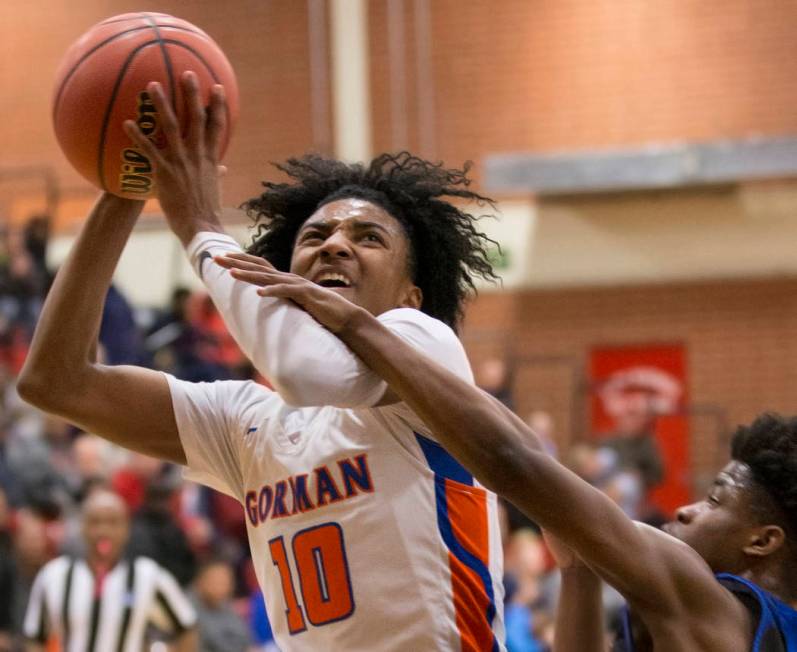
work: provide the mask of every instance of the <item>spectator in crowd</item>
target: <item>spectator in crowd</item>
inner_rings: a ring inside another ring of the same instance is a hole
[[[15,573],[13,591],[10,597],[14,634],[21,632],[26,607],[34,580],[40,570],[53,555],[54,550],[58,544],[57,537],[44,519],[29,509],[23,508],[15,512],[12,540],[12,556]]]
[[[536,433],[550,455],[558,459],[558,448],[555,431],[556,431],[554,419],[549,412],[542,410],[535,410],[529,414],[526,421],[530,428]]]
[[[21,419],[12,430],[7,449],[7,457],[10,467],[14,470],[15,480],[22,502],[46,519],[55,519],[70,507],[74,480],[71,472],[72,438],[73,428],[63,420],[43,415],[24,423]]]
[[[198,571],[191,595],[198,617],[199,652],[248,652],[250,638],[246,624],[232,606],[232,598],[235,586],[234,570],[227,561],[220,559],[211,559],[203,564]]]
[[[194,577],[196,570],[196,557],[188,542],[185,533],[177,521],[179,496],[177,492],[179,483],[179,478],[162,475],[147,486],[143,503],[133,517],[132,526],[132,533],[129,550],[130,554],[150,557],[174,575],[182,586],[187,586]]]
[[[144,347],[143,339],[136,323],[132,309],[124,296],[115,286],[111,284],[107,294],[100,329],[99,340],[103,347],[105,360],[109,365],[133,364],[145,366],[149,366],[149,358]]]
[[[98,484],[106,484],[114,464],[113,460],[114,456],[110,443],[96,436],[86,433],[80,433],[72,442],[72,467],[71,472],[77,499],[81,502],[88,489]]]
[[[25,247],[38,274],[45,280],[46,278],[45,289],[49,289],[49,281],[51,277],[47,267],[47,253],[50,235],[51,223],[50,215],[41,214],[32,216],[23,228],[23,238]]]
[[[550,638],[553,621],[550,615],[552,611],[543,590],[543,586],[547,572],[546,552],[540,535],[529,529],[520,529],[512,534],[505,548],[505,573],[511,578],[514,589],[505,606],[505,619],[507,636],[506,643],[508,652],[543,652],[546,648],[545,640]]]
[[[127,510],[120,497],[107,489],[97,489],[88,496],[83,507],[83,530],[86,555],[81,558],[59,557],[47,563],[37,575],[31,592],[24,623],[29,652],[40,650],[54,638],[58,640],[62,649],[114,650],[119,649],[144,649],[148,625],[171,630],[174,636],[174,648],[177,652],[194,650],[196,646],[195,611],[171,575],[150,559],[143,557],[122,557],[129,533]]]
[[[228,331],[221,316],[215,306],[210,296],[204,292],[193,294],[188,304],[192,324],[201,331],[202,336],[199,342],[198,354],[206,364],[215,365],[217,369],[217,378],[222,377],[225,373],[227,378],[247,378],[246,373],[250,373],[251,366],[248,362],[235,341]]]
[[[163,462],[155,458],[138,453],[124,451],[125,461],[113,474],[111,478],[111,485],[115,492],[121,496],[127,505],[131,513],[135,513],[144,503],[146,490],[149,485],[154,483],[161,475],[165,466]]]
[[[476,374],[476,381],[479,387],[496,398],[509,408],[515,410],[515,403],[513,393],[513,370],[503,357],[489,357],[478,366]]]
[[[219,370],[215,365],[209,364],[200,357],[199,352],[200,342],[203,336],[199,328],[192,323],[189,317],[189,304],[191,300],[191,293],[187,288],[179,287],[172,292],[169,308],[157,316],[148,330],[144,345],[153,357],[155,364],[159,369],[172,373],[178,377],[192,382],[213,381],[219,377]]]

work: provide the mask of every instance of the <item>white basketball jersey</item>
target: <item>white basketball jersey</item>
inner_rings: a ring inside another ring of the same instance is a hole
[[[189,466],[188,477],[233,496],[244,505],[252,557],[277,641],[282,650],[410,651],[455,650],[504,650],[502,556],[495,495],[481,487],[435,440],[418,418],[403,404],[375,408],[291,407],[275,392],[253,382],[188,383],[169,377],[177,423]],[[411,321],[412,342],[460,376],[473,381],[461,343],[447,326],[417,311],[401,310],[401,321]]]

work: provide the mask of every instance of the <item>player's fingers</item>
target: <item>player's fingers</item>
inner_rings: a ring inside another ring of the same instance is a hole
[[[219,265],[228,269],[235,269],[243,271],[262,272],[273,272],[274,270],[269,266],[265,265],[260,262],[249,262],[251,261],[222,257],[213,258]]]
[[[160,126],[166,140],[168,148],[167,152],[179,156],[182,152],[182,142],[179,125],[174,111],[170,102],[167,100],[160,82],[150,82],[147,87],[147,91],[157,112]]]
[[[144,135],[134,120],[127,120],[122,124],[125,131],[136,146],[138,146],[151,162],[157,166],[162,166],[166,164],[162,156],[160,151],[148,137]]]
[[[238,280],[244,281],[254,285],[262,286],[271,285],[279,283],[284,283],[285,279],[278,274],[272,272],[256,271],[243,270],[234,268],[229,270],[231,275]]]
[[[231,261],[242,261],[260,265],[269,269],[275,269],[272,264],[265,259],[264,258],[243,252],[233,252],[215,257],[219,259],[228,259]]]
[[[202,102],[198,79],[196,74],[192,71],[185,71],[181,78],[181,82],[188,123],[187,128],[187,141],[191,150],[201,154],[201,149],[204,144],[203,139],[205,128],[206,117],[204,108]]]
[[[224,87],[216,83],[212,88],[206,128],[206,146],[208,155],[215,161],[219,161],[221,154],[222,142],[226,128],[227,118],[227,108]]]
[[[282,298],[294,300],[300,299],[304,297],[304,291],[300,286],[292,284],[279,283],[277,284],[260,287],[257,291],[258,295],[265,297]]]

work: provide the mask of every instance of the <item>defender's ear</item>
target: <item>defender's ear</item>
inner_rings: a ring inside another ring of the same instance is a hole
[[[751,534],[747,545],[743,550],[745,554],[756,557],[765,557],[770,555],[777,551],[784,545],[786,537],[783,529],[776,525],[767,525],[756,528]]]

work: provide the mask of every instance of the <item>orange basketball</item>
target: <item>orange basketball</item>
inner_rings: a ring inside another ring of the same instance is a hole
[[[238,109],[238,90],[234,72],[223,52],[206,33],[186,21],[161,13],[129,13],[110,18],[94,26],[68,49],[57,73],[53,99],[53,121],[57,139],[68,160],[92,184],[119,196],[142,199],[155,196],[153,165],[124,132],[123,121],[134,119],[143,132],[157,144],[162,143],[158,117],[145,89],[149,81],[159,81],[171,101],[178,119],[182,121],[185,111],[179,80],[185,70],[196,72],[205,104],[209,101],[211,87],[217,83],[224,85],[228,108],[227,129],[223,137],[222,153],[226,148]]]

